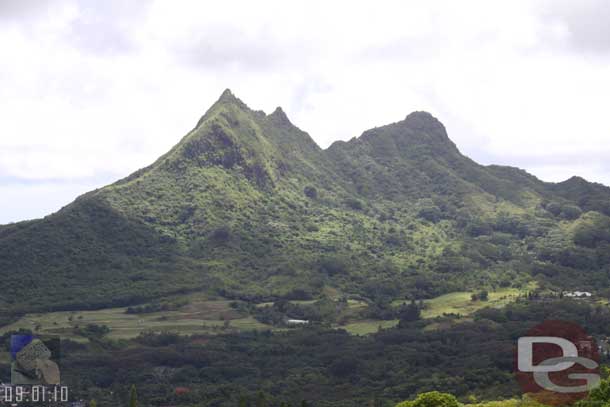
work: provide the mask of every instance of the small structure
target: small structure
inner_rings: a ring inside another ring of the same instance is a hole
[[[592,293],[584,291],[574,291],[572,292],[564,292],[563,295],[564,297],[573,298],[587,298],[592,297]]]
[[[190,393],[191,389],[187,387],[176,387],[175,390],[175,394],[179,396],[185,394]]]
[[[309,321],[307,320],[291,319],[287,319],[286,322],[289,325],[304,325],[309,324]]]
[[[607,356],[605,357],[610,356],[610,339],[607,337],[602,337],[597,340],[598,346],[598,350],[600,354],[600,355]]]
[[[585,340],[581,340],[576,344],[579,352],[579,354],[586,354],[584,355],[590,354],[593,350],[593,343],[594,345],[593,338],[590,338],[590,337]]]

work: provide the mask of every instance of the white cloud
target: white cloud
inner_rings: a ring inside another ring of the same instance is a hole
[[[445,1],[330,2],[310,1],[217,2],[212,6],[201,1],[99,2],[69,0],[42,2],[3,0],[0,4],[0,188],[2,200],[16,204],[1,206],[0,223],[52,212],[98,181],[122,177],[154,160],[179,140],[227,86],[253,108],[270,111],[281,104],[291,119],[324,147],[338,139],[348,139],[371,127],[397,121],[413,110],[429,110],[445,123],[452,138],[463,152],[484,163],[510,164],[526,168],[543,179],[557,181],[575,174],[610,185],[608,134],[610,125],[605,116],[610,84],[608,76],[610,42],[604,32],[610,5],[600,0],[578,2],[470,0],[465,2]]]
[[[79,195],[101,186],[110,181],[109,178],[96,180],[81,180],[70,182],[47,182],[29,183],[13,182],[5,178],[0,178],[0,195],[2,198],[0,201],[0,220],[4,223],[19,220],[26,220],[44,217],[49,214],[52,210],[57,210],[66,205],[70,200]]]

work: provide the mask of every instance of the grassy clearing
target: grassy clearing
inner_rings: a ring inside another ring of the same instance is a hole
[[[190,302],[177,310],[140,314],[126,314],[126,308],[114,308],[91,311],[76,311],[27,314],[17,322],[0,328],[0,334],[20,329],[27,329],[39,334],[52,334],[78,341],[88,340],[77,334],[76,330],[89,324],[104,325],[110,328],[109,339],[125,339],[134,338],[144,331],[167,331],[185,335],[219,333],[235,331],[278,329],[259,322],[251,316],[240,313],[230,306],[231,301],[220,299],[210,299],[200,292],[185,296]],[[531,285],[523,289],[510,288],[489,292],[489,301],[471,301],[472,292],[455,292],[425,301],[426,308],[422,312],[423,318],[433,318],[447,314],[458,314],[465,317],[485,307],[503,307],[528,291],[534,289],[536,285]],[[348,306],[342,313],[343,320],[348,322],[335,326],[356,335],[364,335],[377,332],[379,328],[385,329],[397,325],[398,320],[382,321],[384,320],[359,319],[360,312],[368,306],[364,301],[349,299]],[[309,305],[316,301],[291,301],[296,304]],[[430,329],[442,329],[444,326],[430,326]],[[405,301],[397,300],[393,305],[398,306]],[[257,304],[257,306],[266,306],[274,303]]]
[[[472,301],[471,297],[474,292],[455,292],[444,295],[425,301],[425,308],[422,312],[422,318],[433,318],[447,314],[454,314],[464,316],[470,315],[483,308],[489,307],[500,308],[514,301],[520,296],[536,288],[536,284],[531,284],[522,289],[512,288],[499,289],[493,292],[489,292],[489,299],[486,301]],[[405,301],[395,301],[394,305],[398,306]]]
[[[398,320],[391,320],[387,321],[377,320],[366,320],[364,321],[353,322],[339,327],[338,328],[344,329],[348,332],[353,335],[365,335],[377,332],[379,328],[383,329],[392,328],[398,324]]]
[[[57,312],[37,314],[28,314],[15,323],[0,328],[0,334],[22,328],[31,330],[39,334],[55,334],[65,338],[82,341],[86,339],[74,333],[77,327],[83,327],[89,324],[105,325],[110,328],[109,338],[116,339],[126,339],[135,337],[144,331],[168,331],[183,334],[198,334],[226,332],[232,330],[270,329],[271,327],[261,323],[249,316],[239,314],[229,306],[230,301],[220,300],[207,301],[198,299],[175,311],[165,311],[143,314],[125,314],[126,308],[114,308],[92,311],[64,312]]]
[[[291,300],[290,303],[300,305],[309,305],[313,304],[318,300]],[[263,302],[265,303],[260,303],[256,304],[256,307],[260,307],[258,308],[269,306],[273,306],[274,302]]]

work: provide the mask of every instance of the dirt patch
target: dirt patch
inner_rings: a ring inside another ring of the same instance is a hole
[[[176,318],[179,319],[187,319],[210,320],[231,320],[243,318],[244,316],[232,308],[231,309],[229,301],[194,301],[181,309],[181,315]]]

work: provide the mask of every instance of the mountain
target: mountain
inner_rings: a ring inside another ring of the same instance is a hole
[[[39,220],[0,226],[0,275],[7,289],[0,294],[0,306],[10,315],[39,310],[96,308],[132,304],[171,294],[199,289],[231,298],[260,301],[275,298],[308,299],[330,288],[381,302],[397,298],[423,298],[468,288],[521,285],[535,279],[542,285],[559,288],[599,289],[610,282],[610,188],[575,178],[559,184],[545,183],[524,171],[511,167],[483,166],[462,155],[438,120],[426,112],[411,113],[402,121],[365,131],[362,135],[347,142],[338,141],[323,151],[308,134],[294,126],[280,107],[270,114],[252,110],[227,89],[196,125],[176,146],[152,164],[113,184],[85,194],[56,213]]]

